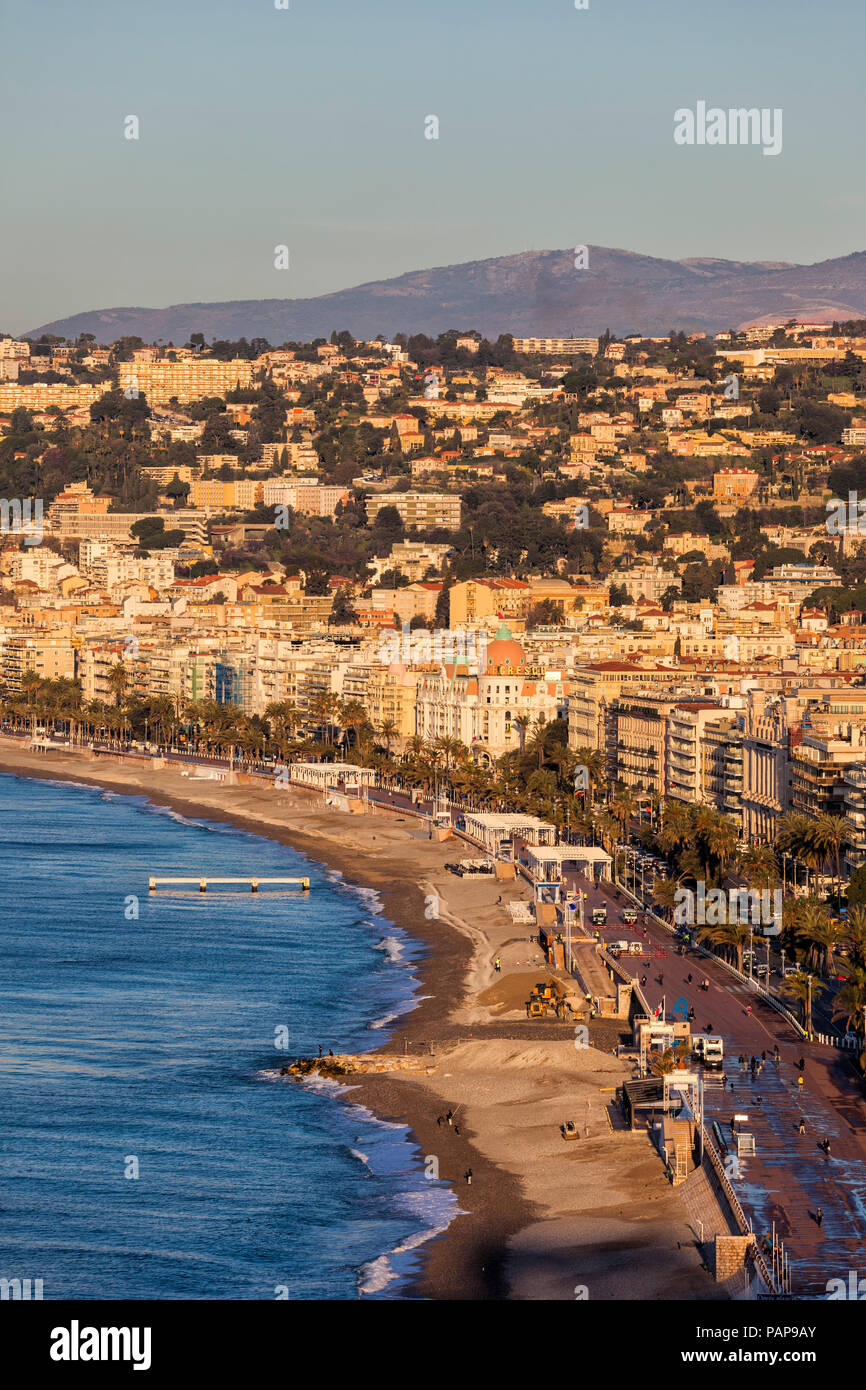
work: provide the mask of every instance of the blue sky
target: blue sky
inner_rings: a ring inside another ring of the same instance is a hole
[[[315,295],[414,269],[536,249],[601,244],[672,258],[701,255],[810,262],[866,248],[866,194],[863,189],[866,102],[861,73],[866,11],[861,0],[590,0],[587,12],[566,0],[295,0],[287,12],[266,0],[37,0],[15,7],[7,0],[0,12],[3,223],[0,238],[0,328],[19,332],[72,313],[108,306]],[[785,147],[776,159],[753,148],[680,148],[673,142],[673,112],[702,100],[717,106],[782,107]],[[290,247],[290,270],[274,269],[274,246]],[[123,138],[127,115],[140,118],[140,140]],[[424,139],[424,120],[439,117],[439,140]]]

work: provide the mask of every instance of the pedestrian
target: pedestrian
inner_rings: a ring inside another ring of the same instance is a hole
[[[821,1145],[826,1155],[829,1155],[831,1150],[830,1142],[829,1138],[825,1137]]]
[[[662,973],[660,973],[657,978],[658,982],[660,986],[663,986],[664,978]]]
[[[501,959],[498,957],[496,957],[494,964],[495,971],[498,973],[501,971]]]
[[[446,1120],[450,1128],[453,1124],[453,1119],[454,1111],[449,1109],[449,1110],[446,1114]]]
[[[453,1127],[455,1135],[459,1135],[460,1133],[459,1126],[455,1123]]]
[[[774,1048],[774,1061],[778,1066],[780,1062],[780,1051],[777,1043]]]
[[[319,1058],[321,1058],[323,1049],[321,1043],[319,1043],[318,1046],[318,1054]]]
[[[798,1091],[802,1091],[804,1084],[804,1078],[801,1073],[797,1080]]]
[[[800,1134],[803,1135],[806,1133],[806,1128],[804,1119],[801,1115],[798,1128]]]
[[[815,1216],[816,1222],[819,1228],[822,1226],[823,1218],[823,1213],[822,1208],[818,1205]]]
[[[471,1168],[467,1168],[465,1175],[465,1180],[467,1185],[471,1185],[473,1176]]]
[[[689,973],[687,977],[687,983],[690,984],[692,983],[692,978],[693,978],[691,973]]]
[[[755,1096],[755,1104],[760,1107],[762,1104],[762,1099],[759,1094]]]
[[[437,1128],[441,1127],[443,1117],[441,1115],[437,1117]]]
[[[761,1056],[761,1060],[762,1066],[765,1065],[766,1061],[766,1051],[762,1051]]]
[[[497,905],[498,905],[502,903],[502,899],[501,894],[497,899]]]
[[[799,1060],[798,1065],[800,1072],[803,1073],[805,1069],[805,1059],[801,1056]]]
[[[645,974],[640,977],[640,983],[642,987],[646,985],[647,981],[647,977]]]

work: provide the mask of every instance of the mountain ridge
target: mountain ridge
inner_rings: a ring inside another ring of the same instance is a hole
[[[616,248],[589,246],[587,269],[576,269],[573,250],[531,251],[423,269],[310,298],[184,302],[163,307],[119,306],[87,311],[38,326],[26,336],[48,333],[71,338],[83,332],[95,333],[98,342],[137,335],[147,342],[185,343],[193,331],[224,339],[263,337],[271,342],[308,341],[347,328],[358,339],[399,332],[436,334],[451,328],[476,329],[491,338],[507,332],[520,336],[561,336],[637,332],[656,336],[673,328],[711,333],[773,318],[812,318],[829,321],[866,316],[866,250],[808,265],[771,261],[743,262],[705,256],[671,260]]]

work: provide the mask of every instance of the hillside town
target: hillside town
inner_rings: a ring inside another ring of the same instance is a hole
[[[766,846],[804,820],[834,827],[829,854],[846,880],[866,863],[866,558],[858,498],[866,495],[866,323],[778,323],[715,335],[484,339],[472,331],[356,342],[346,330],[312,343],[213,342],[194,332],[183,348],[123,341],[0,340],[0,474],[3,544],[0,560],[0,688],[7,724],[218,751],[251,761],[340,756],[428,782],[434,770],[454,795],[509,801],[569,831],[586,824],[601,788],[644,801],[650,815],[672,802],[711,808],[736,828],[740,846]]]

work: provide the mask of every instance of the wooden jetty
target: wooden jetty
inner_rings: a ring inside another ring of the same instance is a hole
[[[157,887],[170,886],[197,886],[200,892],[205,893],[209,885],[248,884],[254,894],[258,892],[260,885],[279,885],[297,888],[305,892],[310,891],[310,878],[286,877],[154,877],[149,878],[149,892],[155,892]]]

